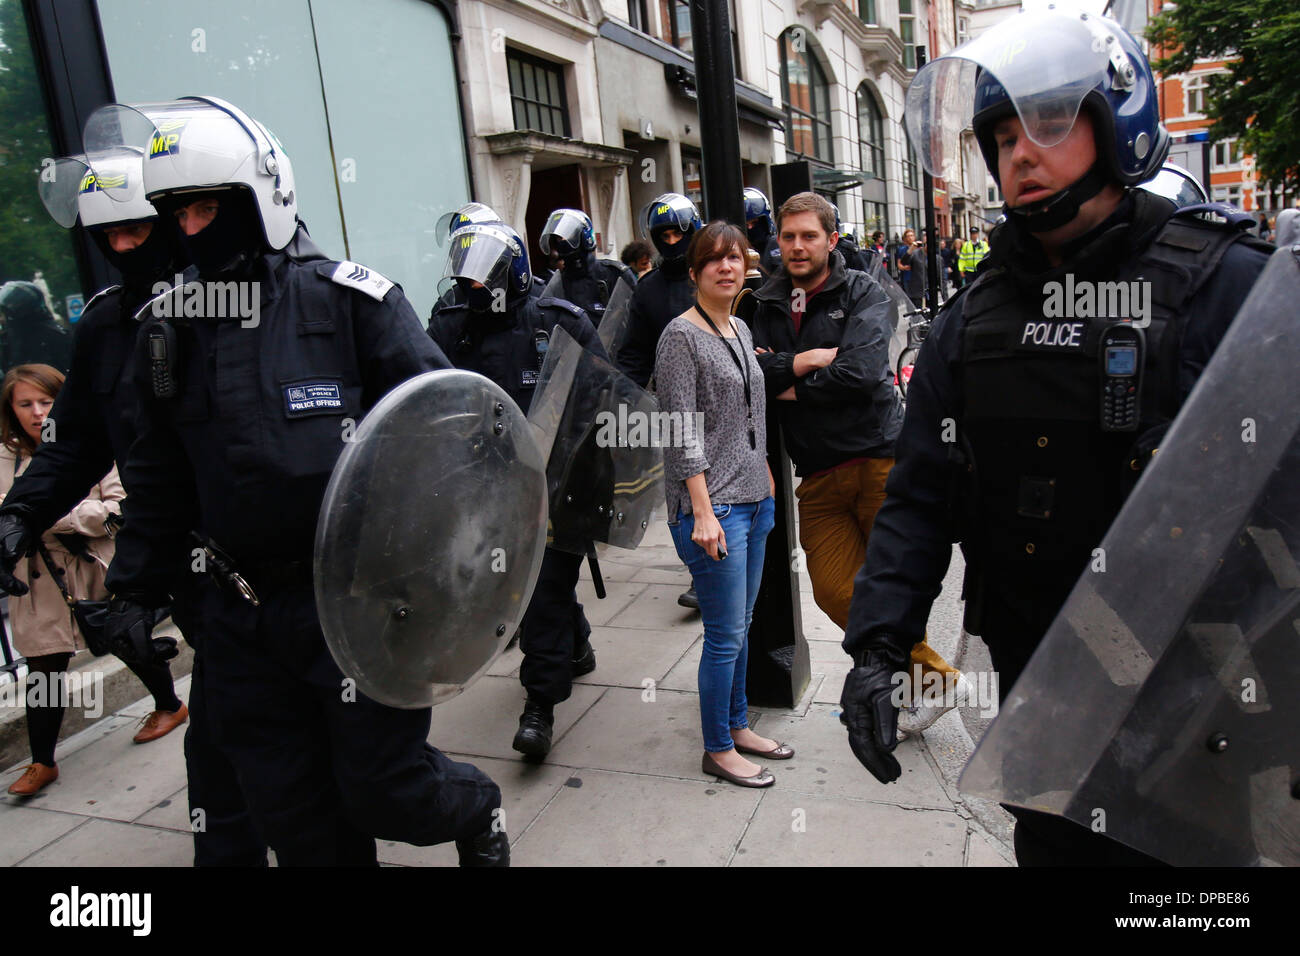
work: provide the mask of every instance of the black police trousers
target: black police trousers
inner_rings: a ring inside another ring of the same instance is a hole
[[[201,698],[215,744],[233,766],[256,828],[283,866],[375,865],[375,838],[426,846],[474,836],[490,827],[502,797],[496,783],[472,765],[454,762],[426,743],[431,721],[431,709],[402,710],[378,704],[345,680],[328,651],[318,621],[310,582],[259,590],[260,608],[217,588],[207,588],[200,603],[203,611]]]
[[[554,705],[567,699],[571,693],[575,652],[588,642],[591,628],[577,599],[576,588],[583,557],[548,547],[545,551],[535,588],[521,625],[520,647],[525,655],[520,669],[520,679],[530,698],[542,703]]]
[[[1003,804],[1004,808],[1016,818],[1014,845],[1017,862],[1022,867],[1064,866],[1148,867],[1164,866],[1163,862],[1066,818]],[[994,668],[998,676],[1000,703],[1004,702],[1045,632],[992,596],[986,595],[981,629],[989,633],[981,636],[988,647]]]

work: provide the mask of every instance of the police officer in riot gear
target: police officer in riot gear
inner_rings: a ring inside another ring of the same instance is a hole
[[[751,247],[760,254],[759,267],[765,276],[770,275],[781,265],[781,256],[770,201],[762,191],[754,187],[747,187],[743,190],[747,236]]]
[[[463,226],[477,224],[503,224],[504,220],[490,207],[480,202],[468,202],[440,218],[436,226],[436,234],[439,238],[439,243],[443,244],[443,235],[449,240],[451,235]],[[460,286],[450,281],[445,288],[440,284],[442,292],[434,309],[457,302],[463,301]],[[542,295],[547,283],[534,275],[529,294],[534,297]]]
[[[652,375],[659,337],[669,322],[692,306],[693,293],[685,257],[690,238],[703,226],[698,210],[687,197],[677,193],[667,193],[656,198],[641,213],[642,235],[653,243],[660,256],[659,266],[640,278],[633,296],[630,311],[628,343],[618,352],[618,361],[623,372],[639,386],[646,387]]]
[[[603,358],[608,358],[587,315],[573,303],[558,298],[529,296],[532,278],[525,244],[514,230],[502,224],[467,225],[453,234],[445,274],[461,289],[462,301],[438,308],[431,317],[427,333],[456,366],[481,374],[500,385],[524,412],[530,409],[551,335],[560,327],[582,346]],[[596,665],[589,638],[591,630],[575,591],[583,555],[548,547],[521,627],[520,646],[524,654],[519,677],[528,695],[512,747],[530,758],[541,760],[550,752],[555,706],[570,697],[573,678],[592,672]]]
[[[216,98],[188,98],[164,104],[104,108],[103,135],[147,144],[145,196],[178,225],[206,294],[218,283],[241,290],[236,315],[228,305],[182,319],[165,294],[145,305],[139,365],[139,435],[126,462],[126,520],[107,582],[114,595],[107,629],[111,638],[148,650],[152,608],[166,602],[175,557],[190,526],[215,536],[239,589],[207,587],[200,593],[204,690],[217,744],[236,768],[256,825],[283,865],[375,865],[377,838],[427,845],[456,840],[462,865],[508,865],[509,844],[496,819],[502,796],[494,783],[473,766],[453,762],[427,744],[430,709],[397,710],[366,697],[339,671],[325,644],[315,607],[311,559],[319,506],[336,459],[354,423],[390,389],[413,375],[449,366],[444,356],[428,339],[398,285],[362,265],[305,255],[292,165],[282,146],[261,124]]]
[[[71,339],[49,310],[43,292],[35,283],[16,280],[0,284],[0,371],[22,364],[37,363],[50,365],[61,370],[67,370],[71,348]]]
[[[838,204],[830,203],[835,210],[836,224],[836,230],[839,238],[836,244],[836,248],[844,258],[846,268],[862,271],[874,276],[873,266],[879,257],[874,250],[861,248],[852,234],[845,231],[840,216]]]
[[[595,325],[599,326],[611,297],[618,283],[623,281],[630,289],[636,286],[636,275],[624,264],[614,260],[598,259],[595,254],[596,243],[593,224],[589,216],[581,210],[562,208],[551,213],[539,237],[539,246],[546,256],[558,256],[560,289],[550,286],[560,297],[581,307]]]
[[[961,128],[971,123],[986,161],[1006,199],[1006,221],[993,232],[990,254],[975,280],[942,309],[916,363],[894,467],[856,586],[844,647],[854,661],[840,700],[854,755],[883,783],[898,777],[890,680],[923,630],[948,564],[952,540],[960,541],[966,561],[966,628],[988,644],[1004,697],[1028,661],[1183,402],[1266,261],[1265,249],[1233,227],[1178,213],[1171,201],[1133,187],[1159,171],[1169,139],[1159,120],[1154,78],[1139,45],[1113,21],[1052,10],[1017,15],[926,66],[915,78],[907,121],[912,143],[924,144],[922,160],[935,176],[953,168]],[[1017,857],[1022,864],[1150,864],[1152,859],[1061,817],[1015,808]],[[1061,289],[1145,282],[1148,305],[1102,315],[1080,300],[1063,313],[1048,302]],[[925,95],[939,88],[975,89],[969,116],[931,109],[942,99]],[[1065,69],[1044,70],[1044,56]]]
[[[123,282],[98,292],[87,304],[77,324],[70,371],[50,416],[58,423],[58,440],[43,445],[25,473],[14,484],[0,510],[0,567],[11,568],[41,528],[49,527],[80,500],[117,463],[121,469],[135,436],[136,397],[133,354],[139,326],[134,314],[161,279],[169,284],[186,263],[171,225],[159,222],[156,210],[133,185],[141,182],[143,152],[125,149],[94,159],[95,173],[84,156],[58,160],[53,180],[41,183],[48,211],[66,228],[79,220],[110,264],[120,272]],[[196,659],[192,678],[190,722],[184,738],[191,810],[201,809],[205,826],[195,829],[195,866],[266,865],[266,845],[253,825],[233,767],[212,743],[210,721],[204,705],[202,663]],[[183,720],[185,708],[176,698],[166,661],[127,663],[159,699],[169,695],[179,709],[159,715],[160,727]],[[193,576],[183,571],[174,575],[172,617],[190,643],[198,648],[198,622],[194,614]],[[189,567],[189,554],[176,555],[177,569]],[[119,191],[130,194],[120,200],[112,197]]]

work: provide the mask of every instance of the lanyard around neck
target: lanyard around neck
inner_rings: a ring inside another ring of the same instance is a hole
[[[737,331],[736,338],[742,354],[739,357],[729,346],[726,339],[708,314],[697,302],[694,307],[718,338],[722,340],[727,353],[740,372],[742,380],[747,409],[749,442],[752,449],[756,449],[756,434],[754,425],[749,367],[747,361],[742,361],[743,355],[743,345]]]

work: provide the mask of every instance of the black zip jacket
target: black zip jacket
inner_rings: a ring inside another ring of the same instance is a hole
[[[846,269],[841,254],[831,252],[831,272],[822,289],[809,298],[797,337],[790,308],[793,285],[783,266],[754,294],[757,304],[751,327],[755,345],[772,353],[759,355],[769,399],[775,405],[788,451],[800,476],[807,476],[856,458],[890,458],[904,415],[889,363],[889,345],[893,332],[891,302],[882,288],[864,272]],[[799,378],[793,372],[794,354],[812,349],[837,347],[839,351],[833,363]],[[797,401],[776,400],[776,396],[793,386]]]
[[[689,278],[687,265],[683,257],[667,261],[644,275],[637,284],[630,307],[628,340],[618,352],[618,362],[622,371],[641,387],[646,388],[653,373],[658,341],[669,322],[689,309],[694,304],[694,287]]]

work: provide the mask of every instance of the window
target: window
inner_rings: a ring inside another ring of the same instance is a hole
[[[811,51],[808,29],[794,26],[781,34],[781,85],[786,117],[786,149],[802,158],[812,158],[827,163],[833,163],[828,86],[822,69]]]
[[[959,45],[965,42],[969,39],[969,17],[959,17],[957,24],[957,36],[956,40]]]
[[[699,207],[703,207],[703,191],[702,158],[700,153],[696,150],[683,147],[681,152],[682,156],[683,193]]]
[[[558,65],[508,48],[507,63],[515,129],[528,129],[569,138],[570,130],[562,68]]]
[[[666,35],[662,38],[684,52],[693,53],[689,3],[684,0],[660,0],[660,18]]]
[[[918,175],[918,162],[913,148],[905,134],[906,155],[903,164],[903,178],[905,187],[914,190],[919,188]]]
[[[857,101],[861,169],[880,179],[885,179],[883,124],[880,111],[869,88],[864,84],[857,89]]]
[[[1242,153],[1239,142],[1235,138],[1214,143],[1212,169],[1219,170],[1237,169],[1241,167]]]
[[[869,245],[873,234],[877,231],[884,233],[887,241],[890,237],[887,204],[882,202],[864,201],[863,207],[864,227],[860,245],[865,246]]]
[[[455,90],[454,62],[447,20],[434,4],[407,0],[372,0],[361,17],[353,0],[312,0],[311,5],[268,3],[264,0],[222,0],[221,17],[208,18],[209,0],[98,0],[97,7],[116,96],[124,103],[157,99],[161,75],[177,90],[202,90],[236,104],[276,133],[293,162],[300,210],[315,243],[335,259],[351,258],[401,284],[417,313],[428,313],[438,297],[437,283],[447,251],[432,227],[439,217],[470,199],[461,119],[455,96],[430,96],[428,90]],[[196,56],[191,47],[195,24],[205,25],[208,55]],[[394,182],[420,183],[418,204],[391,186]],[[401,148],[394,148],[392,136],[375,134],[379,130],[400,130]],[[366,50],[367,69],[355,70],[357,50]]]
[[[1242,187],[1239,185],[1231,185],[1229,186],[1217,186],[1213,187],[1213,201],[1218,202],[1226,202],[1231,204],[1240,208],[1242,199]]]
[[[648,34],[652,31],[648,16],[647,0],[627,0],[629,24],[636,30]]]
[[[906,69],[913,70],[917,69],[916,56],[915,31],[915,20],[913,6],[913,0],[899,0],[900,22],[899,32],[904,48],[904,65]]]
[[[858,13],[860,20],[864,23],[875,26],[878,22],[877,17],[877,9],[876,0],[859,0],[858,9]]]
[[[987,185],[986,201],[986,205],[997,205],[1003,202],[998,185],[991,183]]]
[[[1186,97],[1186,114],[1206,114],[1208,80],[1205,74],[1186,77],[1183,84]]]
[[[909,206],[905,209],[906,227],[912,229],[918,238],[922,235],[922,225],[924,220],[923,213],[920,207],[913,206]]]

